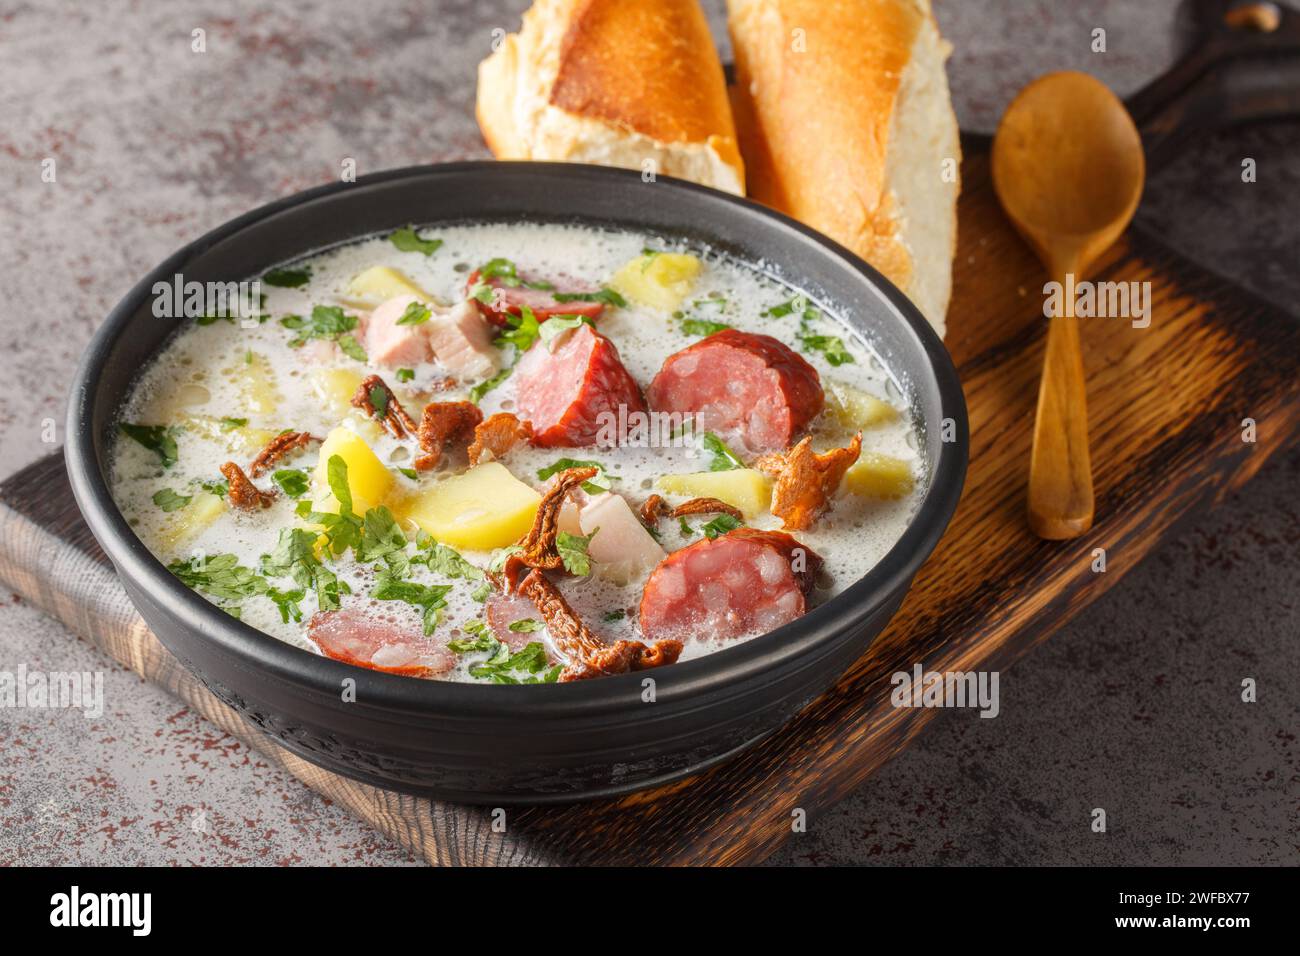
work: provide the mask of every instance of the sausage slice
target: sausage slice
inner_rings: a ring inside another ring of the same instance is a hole
[[[824,395],[816,369],[781,341],[769,336],[728,329],[712,335],[668,357],[648,389],[649,405],[657,411],[693,413],[698,430],[717,432],[755,454],[785,450],[823,409]]]
[[[741,528],[711,540],[704,539],[670,554],[651,574],[644,587],[640,610],[640,628],[646,641],[670,638],[728,639],[770,631],[803,615],[823,559],[787,533]]]

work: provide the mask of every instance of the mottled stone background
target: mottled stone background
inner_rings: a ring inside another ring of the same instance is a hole
[[[67,383],[93,328],[136,278],[178,246],[252,206],[337,177],[344,157],[355,157],[360,171],[485,154],[472,119],[474,69],[497,27],[515,29],[524,2],[336,1],[284,4],[205,0],[63,2],[0,0],[0,381],[0,476],[52,450],[42,442],[42,421],[62,422]],[[1297,863],[1297,634],[1300,629],[1300,451],[1279,455],[1244,492],[1213,514],[1203,516],[1002,680],[1002,716],[984,721],[971,712],[943,714],[921,741],[776,855],[772,863]],[[0,863],[399,863],[407,855],[9,594],[0,594],[0,669],[104,670],[107,712],[97,721],[66,711],[0,711]],[[1179,50],[1176,3],[1145,1],[936,0],[942,28],[956,47],[949,71],[962,126],[989,132],[1015,88],[1045,70],[1069,67],[1093,71],[1126,94],[1166,67]],[[1152,181],[1140,215],[1179,248],[1294,312],[1300,242],[1300,126],[1282,124],[1210,138]],[[1244,155],[1258,160],[1259,182],[1242,190],[1238,172]],[[1259,703],[1239,703],[1238,682],[1247,675],[1260,681]],[[1088,813],[1098,805],[1109,811],[1109,833],[1090,833]],[[1097,25],[1107,29],[1108,52],[1090,53],[1089,33]],[[42,183],[40,163],[56,158],[57,183]],[[190,51],[195,28],[207,30],[207,53]],[[721,2],[707,3],[722,42]]]

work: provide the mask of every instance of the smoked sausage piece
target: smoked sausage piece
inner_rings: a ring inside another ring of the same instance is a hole
[[[824,395],[817,371],[789,347],[771,336],[724,329],[668,357],[648,389],[649,407],[662,412],[694,413],[696,430],[714,432],[754,454],[785,450],[823,409]]]
[[[554,341],[554,352],[539,338],[518,362],[515,372],[518,418],[531,422],[534,445],[544,447],[578,447],[617,443],[619,424],[634,412],[646,412],[646,406],[637,384],[625,368],[613,343],[585,323]],[[626,410],[620,417],[620,406]]]
[[[672,553],[655,568],[645,584],[640,609],[640,625],[644,640],[697,637],[707,640],[726,639],[768,632],[803,615],[823,561],[818,555],[785,532],[741,528],[711,540],[706,538]]]
[[[308,635],[325,656],[349,664],[389,673],[426,678],[445,673],[453,667],[456,661],[455,655],[442,641],[423,635],[418,624],[406,625],[385,612],[372,608],[351,607],[338,610],[316,612],[308,622]]]

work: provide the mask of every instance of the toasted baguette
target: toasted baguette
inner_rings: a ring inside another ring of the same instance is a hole
[[[744,176],[722,70],[705,18],[694,0],[538,0],[524,15],[520,33],[506,35],[495,52],[480,64],[476,112],[485,139],[496,158],[567,161],[619,166],[683,178],[743,195]]]
[[[951,289],[951,265],[955,249],[960,143],[943,66],[950,48],[940,37],[927,0],[727,0],[737,75],[732,99],[751,196],[831,236],[867,260],[904,291],[942,335]]]

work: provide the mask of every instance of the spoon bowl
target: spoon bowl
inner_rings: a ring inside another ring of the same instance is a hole
[[[1021,91],[1004,113],[993,142],[991,169],[995,190],[1009,218],[1055,279],[1069,289],[1126,228],[1138,206],[1145,180],[1145,160],[1140,136],[1124,104],[1102,83],[1085,73],[1059,71],[1040,78]],[[1065,296],[1065,313],[1051,318],[1037,410],[1030,469],[1028,510],[1031,527],[1041,538],[1060,539],[1075,537],[1090,529],[1095,509],[1087,433],[1086,393],[1078,330],[1072,300]]]

